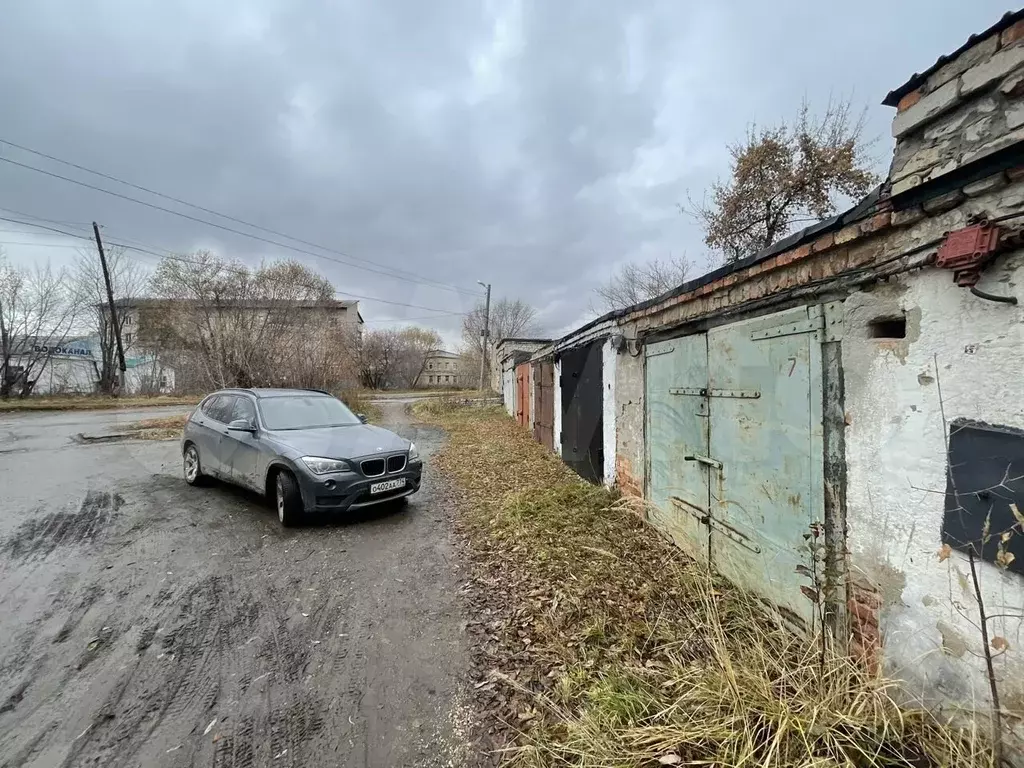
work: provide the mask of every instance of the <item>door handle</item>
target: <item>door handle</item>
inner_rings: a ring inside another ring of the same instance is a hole
[[[690,461],[696,461],[703,464],[721,470],[723,466],[721,462],[709,457],[698,455],[686,455],[683,460]]]

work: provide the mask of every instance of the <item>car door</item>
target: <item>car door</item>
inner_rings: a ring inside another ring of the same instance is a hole
[[[218,394],[206,399],[192,418],[192,435],[198,449],[203,471],[209,475],[223,476],[222,463],[220,457],[220,442],[226,425],[221,421],[225,409],[230,409],[233,403],[230,396]]]
[[[259,433],[227,429],[221,440],[221,456],[232,481],[239,485],[261,491],[260,450]],[[227,422],[241,420],[253,425],[258,424],[254,401],[245,396],[236,396],[234,400],[233,408]]]

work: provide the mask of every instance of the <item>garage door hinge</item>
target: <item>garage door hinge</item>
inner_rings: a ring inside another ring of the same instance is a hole
[[[742,398],[747,399],[756,399],[760,397],[760,392],[756,390],[732,390],[708,388],[669,388],[669,394],[676,395],[710,397]]]

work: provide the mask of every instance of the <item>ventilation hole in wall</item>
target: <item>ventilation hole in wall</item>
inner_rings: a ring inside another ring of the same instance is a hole
[[[893,317],[879,318],[874,320],[869,323],[869,332],[871,338],[880,339],[902,339],[906,337],[906,317]]]

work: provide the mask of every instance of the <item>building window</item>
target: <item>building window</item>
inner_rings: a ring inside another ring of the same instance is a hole
[[[445,383],[448,383],[450,378],[447,374],[445,377]]]
[[[125,337],[125,344],[130,345],[132,342],[132,334],[130,333],[126,333],[124,339]]]
[[[433,365],[432,363],[428,363],[428,369],[432,370],[433,369]]]
[[[433,384],[433,378],[435,378],[431,375],[432,376],[428,376],[427,379],[428,384]]]

